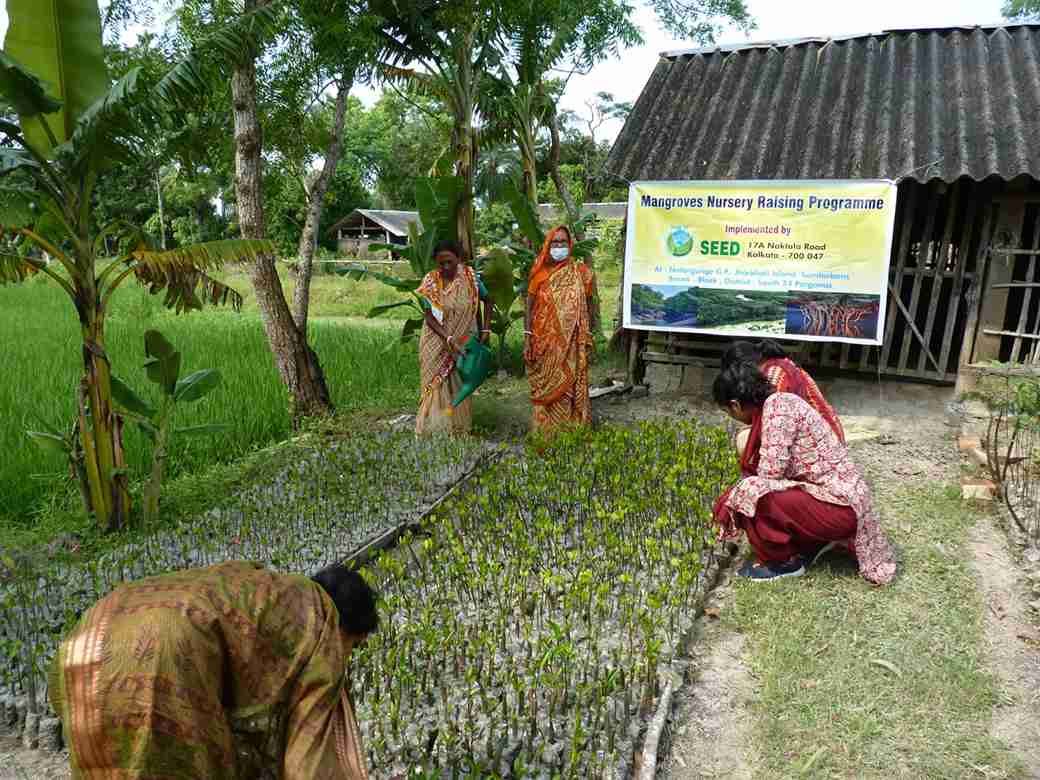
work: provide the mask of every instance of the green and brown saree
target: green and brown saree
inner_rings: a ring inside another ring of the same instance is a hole
[[[90,608],[62,644],[51,668],[50,698],[64,725],[74,778],[181,780],[204,778],[276,778],[280,780],[365,779],[367,775],[346,678],[347,644],[335,605],[321,587],[304,576],[277,574],[252,563],[233,562],[141,580],[121,586]]]

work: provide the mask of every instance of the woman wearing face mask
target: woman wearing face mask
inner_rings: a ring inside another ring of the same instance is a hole
[[[588,381],[589,354],[594,345],[593,335],[599,327],[595,276],[588,266],[575,260],[572,255],[573,239],[568,227],[560,226],[549,233],[529,275],[525,324],[524,357],[526,363],[533,409],[533,430],[547,433],[562,426],[588,424],[591,420]]]
[[[471,398],[467,398],[456,408],[452,409],[451,403],[461,387],[461,380],[456,370],[456,360],[469,339],[479,337],[483,343],[489,338],[487,300],[487,292],[480,278],[472,268],[460,262],[460,249],[454,241],[444,240],[435,245],[434,256],[438,267],[427,274],[417,291],[424,310],[424,322],[420,338],[421,399],[416,422],[416,434],[440,431],[467,433],[472,425]]]

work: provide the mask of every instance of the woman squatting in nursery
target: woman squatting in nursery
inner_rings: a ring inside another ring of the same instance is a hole
[[[851,461],[846,447],[820,413],[798,395],[778,391],[752,363],[733,363],[716,378],[713,388],[714,401],[734,419],[751,427],[740,458],[742,479],[718,498],[713,512],[725,538],[735,538],[744,531],[758,559],[745,565],[738,574],[758,581],[803,575],[807,565],[832,545],[844,547],[857,559],[861,575],[873,584],[888,584],[896,573],[894,551],[881,529],[873,507],[870,490],[857,466]]]
[[[374,594],[360,575],[341,566],[327,567],[312,578],[271,572],[254,563],[230,562],[201,569],[186,570],[124,584],[92,606],[62,643],[52,664],[49,691],[52,704],[61,719],[69,747],[72,777],[165,778],[169,780],[280,778],[284,780],[366,780],[368,773],[349,691],[347,671],[350,654],[379,626]]]

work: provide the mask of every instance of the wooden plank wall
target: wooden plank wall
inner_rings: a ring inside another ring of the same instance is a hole
[[[896,302],[890,298],[887,307],[884,344],[881,348],[835,343],[809,342],[784,342],[804,365],[839,371],[853,371],[952,384],[956,376],[968,312],[966,294],[982,270],[998,210],[995,200],[1003,185],[975,182],[964,178],[950,185],[938,181],[925,184],[905,182],[900,185],[890,271],[890,284],[915,321],[911,328]],[[732,338],[694,336],[686,334],[652,332],[641,334],[641,352],[650,362],[701,363],[712,366]],[[1030,321],[1040,327],[1040,290],[1032,299]]]

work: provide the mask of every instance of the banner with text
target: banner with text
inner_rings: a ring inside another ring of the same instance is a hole
[[[873,180],[824,181],[740,181],[636,182],[630,185],[625,262],[624,321],[625,328],[806,340],[881,344],[884,329],[888,272],[898,190],[894,182]]]

